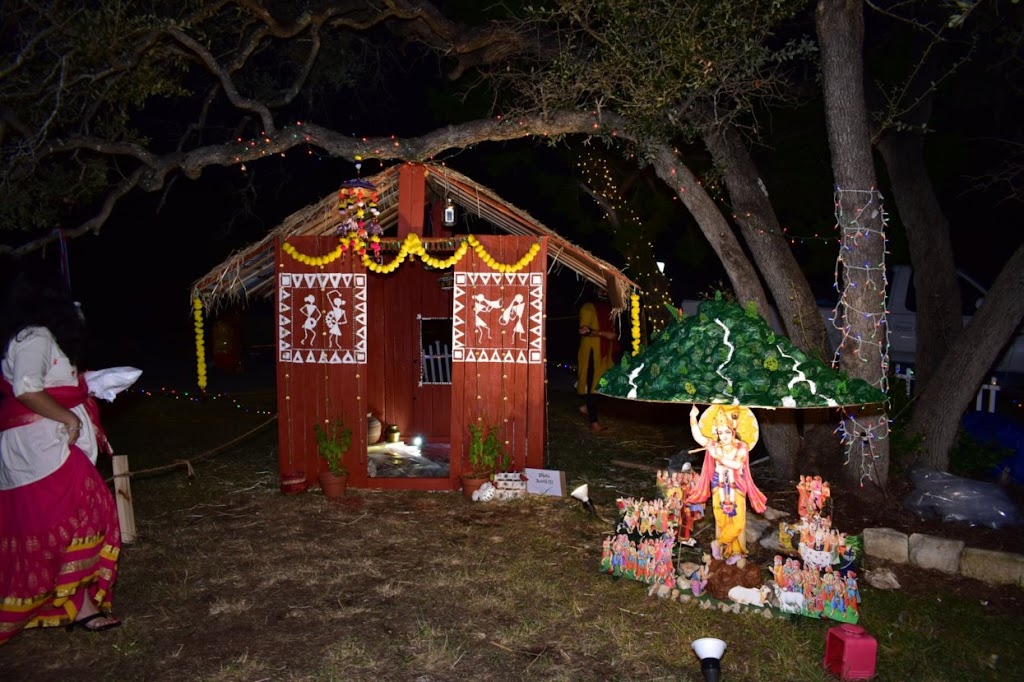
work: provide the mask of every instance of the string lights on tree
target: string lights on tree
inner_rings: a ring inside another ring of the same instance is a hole
[[[835,195],[835,214],[841,242],[834,273],[834,286],[840,295],[832,316],[832,324],[841,334],[833,364],[837,365],[841,356],[850,354],[861,362],[868,363],[875,355],[876,349],[882,366],[877,387],[888,393],[888,329],[886,323],[888,285],[885,266],[887,217],[880,192],[876,189],[856,190],[837,188]],[[867,481],[878,483],[877,474],[875,443],[889,436],[889,420],[885,410],[867,415],[847,411],[837,430],[844,446],[845,464],[857,466],[861,486]],[[873,287],[879,299],[877,308],[881,313],[860,309],[851,304],[850,293],[858,285],[864,288]],[[849,320],[852,315],[858,315],[870,322],[875,332],[869,339],[853,332]],[[864,262],[861,255],[866,252],[881,254],[881,262]],[[867,240],[881,240],[880,248],[868,249]],[[848,212],[843,208],[847,205],[855,205],[855,209]]]
[[[670,282],[657,265],[651,229],[628,202],[606,158],[596,154],[588,154],[576,164],[583,177],[584,184],[606,214],[612,226],[613,237],[618,243],[626,261],[626,268],[644,288],[644,314],[652,332],[659,332],[671,321],[667,306],[672,306]]]

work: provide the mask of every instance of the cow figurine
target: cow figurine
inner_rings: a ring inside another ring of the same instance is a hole
[[[739,586],[734,586],[728,590],[728,597],[733,601],[739,604],[745,604],[753,606],[761,607],[768,603],[771,592],[770,588],[766,586],[762,586],[759,588],[751,588]]]

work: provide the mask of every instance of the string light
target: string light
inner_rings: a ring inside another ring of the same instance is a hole
[[[626,264],[625,270],[633,274],[638,282],[642,283],[644,290],[644,305],[647,320],[652,332],[660,332],[670,320],[667,306],[672,306],[669,278],[657,268],[651,236],[652,229],[646,225],[624,196],[606,158],[591,154],[582,158],[577,164],[586,185],[593,193],[601,198],[603,210],[612,210],[622,228],[615,231],[616,237],[627,242],[619,251],[625,255]]]
[[[883,392],[887,392],[888,356],[888,331],[885,322],[888,308],[886,300],[888,285],[884,259],[887,241],[885,231],[887,216],[882,206],[882,195],[876,190],[849,190],[837,189],[835,196],[835,213],[843,238],[834,270],[834,288],[840,293],[830,321],[835,329],[840,333],[840,340],[832,363],[836,366],[843,351],[851,352],[864,363],[870,358],[863,347],[868,346],[878,349],[882,364],[881,378],[878,386]],[[877,280],[882,284],[875,290],[880,299],[879,303],[880,313],[864,311],[851,304],[848,294],[861,281],[865,286]],[[861,240],[882,239],[882,262],[876,264],[851,262],[850,257],[861,254]],[[875,332],[874,339],[861,337],[852,333],[848,318],[851,312],[871,321]],[[864,200],[851,217],[844,216],[841,200],[843,193],[860,195]],[[865,215],[872,218],[877,215],[881,221],[881,229],[874,229],[863,225],[861,221]],[[840,287],[841,270],[861,274],[857,277],[845,276],[846,284]]]
[[[165,397],[177,400],[186,400],[195,404],[205,404],[211,401],[222,400],[229,402],[235,408],[244,413],[268,416],[274,414],[274,410],[254,408],[246,405],[233,398],[230,394],[225,392],[210,394],[203,392],[198,394],[165,387],[157,389],[148,389],[136,388],[129,391],[145,397]]]
[[[877,349],[881,365],[877,387],[888,394],[889,340],[886,322],[888,285],[885,268],[887,215],[882,204],[882,196],[876,189],[864,190],[852,190],[837,188],[835,194],[835,215],[841,235],[841,243],[834,273],[834,286],[840,295],[830,321],[842,336],[832,363],[837,366],[844,351],[850,352],[862,362],[868,362],[873,355],[866,348]],[[845,464],[849,465],[857,458],[861,486],[867,481],[877,482],[877,458],[873,442],[888,437],[890,421],[883,411],[879,414],[859,416],[847,412],[837,430],[844,446]],[[874,290],[880,298],[878,307],[882,313],[864,311],[850,304],[849,294],[860,282],[862,287],[874,286],[875,281],[882,283]],[[881,240],[881,263],[857,262],[851,259],[861,258],[867,240]],[[858,315],[872,323],[873,332],[868,339],[852,333],[849,317]],[[856,209],[849,214],[844,210],[844,195],[852,195],[859,200]],[[846,271],[845,282],[840,291],[840,270]],[[869,227],[877,218],[881,228]]]
[[[856,461],[858,468],[859,483],[863,487],[865,481],[872,481],[877,471],[876,464],[878,457],[874,449],[873,441],[887,438],[889,433],[889,419],[883,414],[868,420],[858,419],[855,415],[847,413],[835,432],[839,434],[844,445],[845,457],[843,466],[848,466],[858,457]]]
[[[815,232],[811,235],[795,235],[788,227],[769,227],[755,224],[757,216],[749,212],[739,213],[730,202],[723,188],[718,174],[705,176],[704,180],[697,180],[712,199],[721,205],[723,214],[729,215],[735,223],[744,225],[755,231],[760,235],[774,235],[781,236],[792,244],[817,243],[826,244],[834,242],[839,243],[840,237],[834,224],[833,229],[837,234],[825,235]]]

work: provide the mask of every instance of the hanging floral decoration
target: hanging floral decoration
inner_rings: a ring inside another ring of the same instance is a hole
[[[505,264],[497,262],[472,234],[460,242],[454,253],[446,259],[439,259],[431,257],[417,234],[411,232],[401,244],[397,254],[389,263],[378,263],[366,251],[367,242],[378,254],[380,249],[380,235],[374,235],[365,240],[357,236],[350,235],[339,237],[340,245],[331,252],[322,256],[310,256],[299,252],[292,244],[285,242],[282,247],[282,251],[301,263],[314,266],[322,266],[334,261],[347,250],[360,254],[362,262],[368,270],[378,273],[389,273],[395,271],[410,254],[419,257],[421,261],[432,268],[441,269],[451,268],[462,259],[471,247],[488,267],[499,272],[508,273],[515,273],[528,266],[540,251],[540,243],[533,243],[527,252],[515,264]]]
[[[193,299],[193,309],[196,346],[197,372],[197,384],[200,389],[205,391],[207,384],[207,370],[205,356],[204,331],[203,326],[202,303],[201,299],[197,297]]]
[[[388,263],[381,262],[383,228],[378,221],[380,213],[378,209],[379,195],[375,186],[366,180],[358,178],[344,182],[338,193],[338,210],[342,220],[335,232],[340,244],[328,254],[313,256],[301,253],[289,241],[282,244],[282,251],[300,263],[311,266],[324,266],[338,259],[347,251],[357,254],[367,269],[379,273],[389,273],[395,271],[410,254],[419,257],[427,266],[438,269],[447,269],[453,267],[472,248],[483,262],[493,270],[504,273],[515,273],[528,266],[540,251],[540,243],[535,243],[515,264],[500,263],[491,256],[475,236],[471,235],[460,241],[454,253],[445,260],[431,257],[417,234],[411,232],[401,243],[397,255]]]
[[[635,356],[639,354],[641,341],[640,316],[640,296],[635,293],[631,295],[631,328],[632,350],[632,355]]]
[[[319,266],[326,265],[341,257],[345,248],[345,243],[341,244],[328,254],[321,256],[310,256],[300,253],[289,243],[285,242],[282,248],[284,252],[299,262],[306,265]]]
[[[499,272],[505,272],[512,273],[517,272],[523,268],[531,262],[540,250],[539,244],[534,243],[527,252],[517,263],[510,265],[498,263],[484,248],[482,244],[472,235],[468,235],[467,240],[469,244],[488,267]]]
[[[364,254],[361,261],[369,270],[379,273],[391,273],[411,254],[419,257],[422,262],[431,267],[442,269],[450,268],[462,258],[469,249],[465,240],[461,242],[454,253],[448,258],[443,260],[434,258],[428,254],[424,245],[416,233],[410,233],[402,243],[398,253],[392,261],[386,264],[380,264],[374,261]]]
[[[380,256],[380,237],[383,233],[383,227],[378,223],[379,213],[378,206],[379,196],[375,186],[366,180],[356,179],[345,182],[339,191],[338,209],[342,219],[336,233],[341,239],[341,250],[350,248],[361,256],[365,256],[367,248],[373,251],[374,256]]]

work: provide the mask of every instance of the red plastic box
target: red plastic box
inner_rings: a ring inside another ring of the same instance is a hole
[[[829,629],[826,636],[824,663],[826,670],[844,680],[868,680],[875,676],[877,649],[877,641],[860,626],[849,624],[843,624]]]

